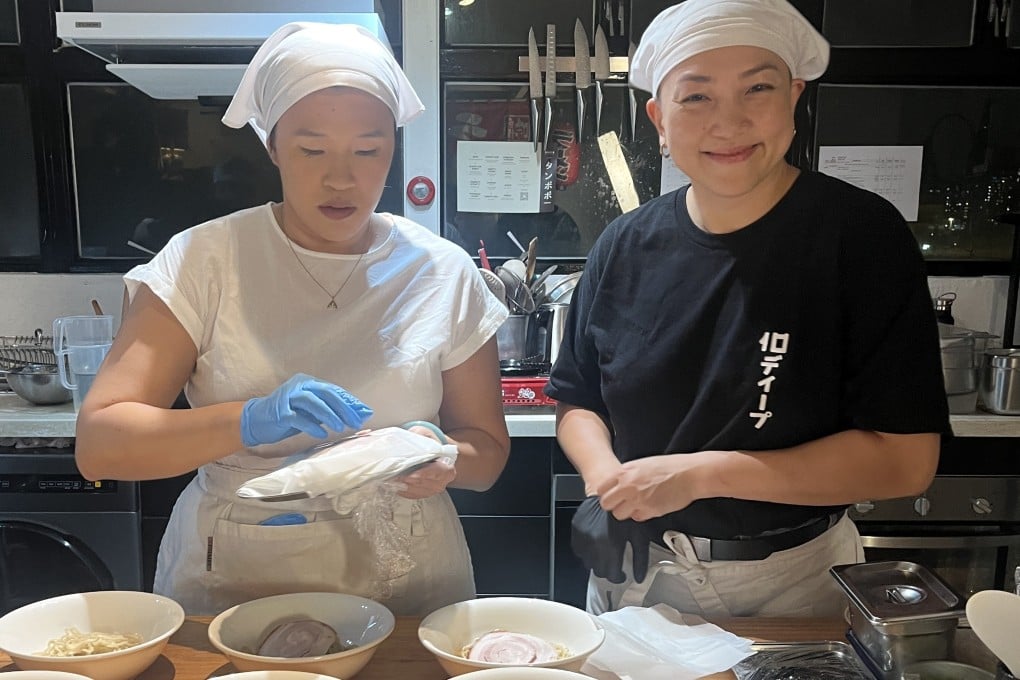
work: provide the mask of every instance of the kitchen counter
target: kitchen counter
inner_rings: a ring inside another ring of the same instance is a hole
[[[234,672],[233,666],[212,646],[207,637],[207,626],[212,617],[188,617],[182,627],[171,639],[163,654],[136,680],[204,680]],[[385,641],[365,668],[356,676],[358,680],[444,680],[448,677],[432,656],[417,639],[418,617],[397,617],[394,633]],[[842,619],[764,618],[731,618],[712,621],[723,629],[749,639],[785,642],[846,641],[847,623]],[[959,660],[987,668],[994,667],[995,660],[969,629],[962,628],[957,631],[956,655]],[[6,655],[0,652],[0,673],[17,670]],[[706,680],[725,680],[735,678],[733,674],[725,672],[706,676]]]
[[[136,680],[203,680],[232,672],[233,668],[227,661],[208,641],[207,632],[208,617],[189,617],[181,628],[171,639],[162,656]],[[394,633],[384,642],[366,667],[356,676],[357,680],[445,680],[448,676],[417,639],[417,629],[420,619],[415,617],[398,617]],[[764,640],[791,641],[843,640],[846,629],[846,623],[839,619],[729,619],[716,622],[723,628],[741,636]],[[0,673],[17,670],[6,656],[0,653]],[[734,677],[730,672],[707,676],[721,680]]]
[[[74,437],[76,416],[71,402],[54,406],[40,406],[31,404],[13,394],[0,394],[0,438],[15,437]],[[962,437],[1020,437],[1020,416],[1001,416],[985,413],[950,416],[955,435]],[[551,438],[555,436],[555,418],[553,407],[511,407],[506,410],[506,420],[511,437],[539,437]]]

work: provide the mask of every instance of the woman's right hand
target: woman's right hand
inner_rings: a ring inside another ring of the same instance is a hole
[[[353,395],[334,384],[318,380],[308,375],[299,373],[294,375],[267,396],[250,399],[243,407],[240,426],[243,444],[247,447],[274,443],[303,432],[314,437],[324,438],[328,435],[327,428],[337,433],[347,429],[358,430],[374,412]]]

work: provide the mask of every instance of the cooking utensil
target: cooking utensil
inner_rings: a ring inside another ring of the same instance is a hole
[[[539,117],[538,102],[543,93],[541,69],[537,44],[533,28],[529,30],[528,47],[528,70],[529,80],[530,116],[533,144],[533,148],[537,153],[539,142]]]
[[[514,276],[521,281],[525,280],[527,265],[522,261],[518,259],[509,259],[504,263],[502,268]]]
[[[1003,591],[987,590],[976,593],[969,598],[966,607],[967,618],[976,635],[1005,665],[1014,676],[1020,675],[1020,647],[1017,643],[1017,631],[1020,627],[1020,596]]]
[[[608,79],[610,74],[610,59],[608,43],[601,25],[596,30],[594,48],[595,99],[596,127],[596,133],[598,137],[601,133],[600,121],[604,98],[602,87],[602,82]]]
[[[481,268],[487,270],[491,270],[491,266],[489,261],[487,257],[487,253],[484,242],[483,240],[480,240],[480,248],[478,249],[478,253],[480,260]]]
[[[569,302],[572,298],[572,294],[581,276],[581,272],[576,272],[564,276],[551,287],[547,296],[549,302]]]
[[[483,280],[490,291],[502,302],[507,305],[507,293],[505,285],[501,278],[494,272],[488,269],[479,269]]]
[[[537,295],[537,291],[543,286],[548,277],[557,271],[559,265],[551,265],[541,272],[538,277],[530,285],[533,294]]]
[[[97,299],[93,298],[91,301],[91,306],[95,315],[98,316],[103,316],[103,311],[101,305]]]
[[[525,263],[526,272],[524,279],[526,285],[530,288],[530,284],[534,277],[534,273],[536,265],[537,251],[537,246],[538,238],[534,236],[529,242]]]
[[[547,24],[546,31],[546,50],[545,97],[544,125],[543,142],[543,149],[548,149],[549,137],[552,125],[553,103],[556,93],[556,24]]]
[[[520,251],[522,257],[526,256],[527,251],[516,236],[514,235],[512,231],[508,230],[506,233],[507,237],[513,242]]]
[[[575,83],[577,107],[577,142],[581,143],[583,139],[583,134],[585,111],[584,90],[591,86],[591,60],[589,50],[588,36],[579,18],[575,21],[574,34],[575,76]]]
[[[629,111],[630,117],[630,140],[633,141],[636,139],[637,112],[637,101],[636,90],[632,85],[628,84]],[[629,45],[628,54],[628,72],[632,66],[636,47],[632,40]]]

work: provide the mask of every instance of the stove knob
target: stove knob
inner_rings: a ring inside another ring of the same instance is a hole
[[[927,516],[929,513],[931,508],[931,504],[930,500],[923,496],[916,499],[913,505],[915,512],[919,515],[923,517]]]
[[[875,509],[875,505],[872,501],[865,501],[863,502],[855,503],[853,506],[854,510],[859,514],[863,515],[868,513]]]
[[[978,498],[972,499],[972,508],[975,513],[981,515],[992,513],[992,505],[986,498],[980,497]]]

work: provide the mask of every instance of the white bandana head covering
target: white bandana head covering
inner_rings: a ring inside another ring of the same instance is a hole
[[[365,28],[357,25],[295,22],[283,25],[267,38],[248,65],[241,82],[221,122],[237,129],[249,123],[264,143],[272,130],[285,112],[302,98],[319,90],[339,86],[355,88],[377,97],[390,109],[398,127],[407,124],[425,108],[388,47]]]
[[[811,80],[821,76],[829,63],[829,43],[787,0],[687,0],[661,12],[644,32],[630,68],[630,85],[656,94],[661,82],[674,67],[694,55],[716,48],[734,46],[752,46],[769,50],[776,54],[788,65],[793,78]]]

